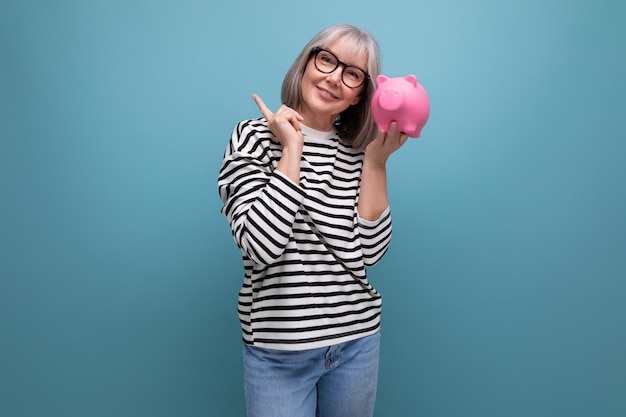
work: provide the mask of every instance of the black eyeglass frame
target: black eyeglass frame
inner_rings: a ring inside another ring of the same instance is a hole
[[[324,48],[320,47],[314,47],[311,52],[314,58],[313,62],[317,70],[325,74],[329,74],[334,72],[339,66],[343,66],[341,74],[341,82],[349,88],[355,89],[360,87],[366,84],[371,78],[367,71],[359,67],[354,65],[350,65],[339,60],[336,55],[332,52]],[[361,84],[355,87],[348,85],[344,80],[344,73],[346,68],[349,67],[356,68],[364,73],[365,77]],[[317,65],[317,55],[322,51],[327,53],[334,57],[337,63],[334,69],[330,71],[324,71],[320,69]]]

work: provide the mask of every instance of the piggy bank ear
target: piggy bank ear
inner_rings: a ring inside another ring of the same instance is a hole
[[[417,84],[417,80],[415,75],[412,74],[405,77],[405,80],[412,84],[414,86],[418,85]]]
[[[381,74],[376,77],[376,83],[378,86],[388,80],[388,77],[385,76]]]

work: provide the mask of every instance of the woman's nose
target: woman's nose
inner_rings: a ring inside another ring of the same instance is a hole
[[[332,82],[336,84],[341,82],[342,75],[343,69],[340,65],[335,70],[327,75],[327,78]]]

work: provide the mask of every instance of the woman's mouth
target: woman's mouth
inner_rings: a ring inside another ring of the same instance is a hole
[[[338,97],[327,90],[319,87],[317,87],[320,94],[324,97],[332,99],[337,99]]]

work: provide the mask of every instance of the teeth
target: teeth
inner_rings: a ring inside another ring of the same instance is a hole
[[[324,95],[334,98],[335,96],[328,91],[323,89],[321,89],[321,91]]]

